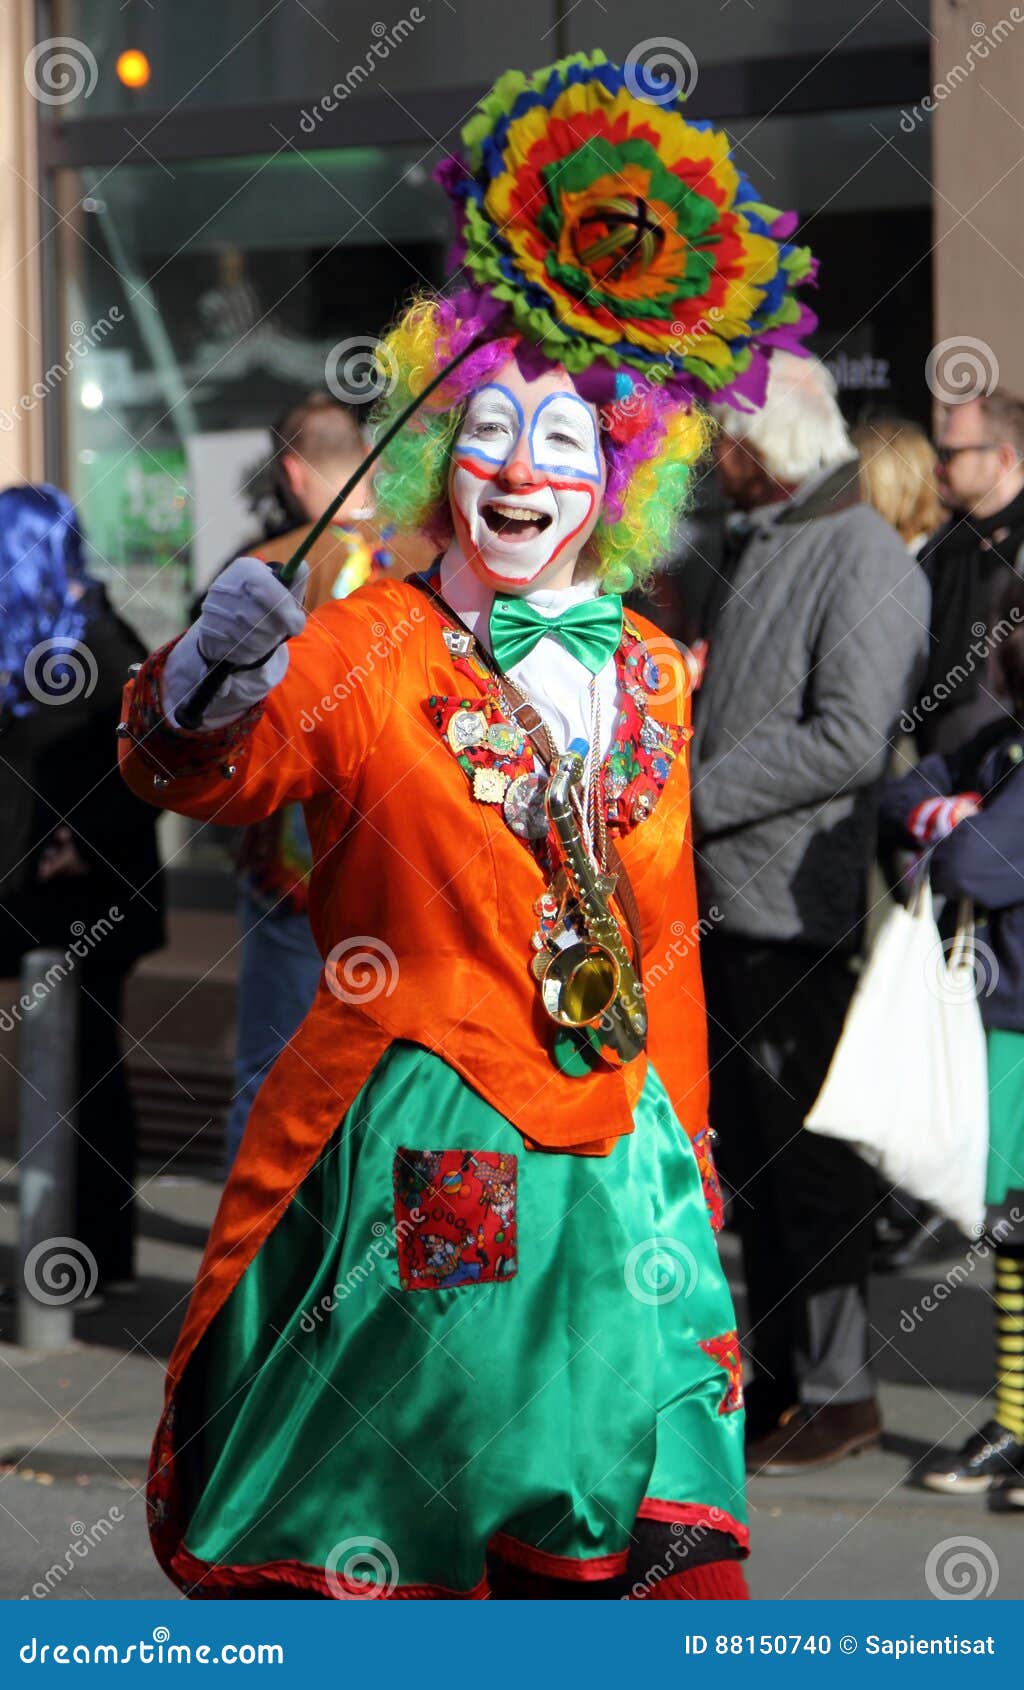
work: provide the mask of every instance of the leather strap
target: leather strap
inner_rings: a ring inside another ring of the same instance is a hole
[[[431,603],[440,620],[463,633],[469,642],[466,655],[474,655],[492,677],[498,681],[513,707],[512,714],[529,739],[546,772],[550,772],[555,755],[550,736],[539,712],[497,664],[492,654],[477,638],[425,575],[407,577],[408,584],[420,589]],[[635,972],[642,978],[642,946],[639,910],[627,870],[613,839],[607,838],[607,865],[616,878],[615,896],[620,905],[628,927],[633,947]]]

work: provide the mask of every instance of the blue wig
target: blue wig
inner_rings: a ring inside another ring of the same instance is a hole
[[[82,641],[94,599],[84,565],[84,541],[74,507],[65,493],[49,485],[19,485],[0,492],[0,710],[22,716],[34,710],[50,691],[58,698],[62,690],[60,655]]]

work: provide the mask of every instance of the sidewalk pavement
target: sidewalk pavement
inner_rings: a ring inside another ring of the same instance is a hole
[[[0,1311],[0,1541],[0,1599],[35,1593],[64,1599],[97,1596],[176,1598],[149,1552],[141,1487],[162,1396],[164,1366],[179,1325],[220,1189],[213,1181],[162,1177],[143,1186],[139,1289],[75,1320],[75,1346],[49,1356],[26,1352],[13,1345],[13,1311]],[[990,1366],[990,1262],[976,1256],[965,1278],[953,1258],[874,1283],[872,1300],[886,1436],[883,1448],[798,1479],[752,1481],[749,1498],[754,1553],[746,1566],[753,1595],[766,1598],[927,1597],[929,1556],[951,1595],[960,1576],[995,1599],[1024,1598],[1024,1520],[989,1515],[982,1501],[953,1501],[906,1487],[907,1468],[938,1440],[958,1444],[984,1417]],[[9,1277],[16,1220],[14,1184],[0,1164],[0,1279]],[[80,1560],[65,1550],[90,1538],[88,1526],[113,1508],[119,1527]],[[735,1243],[726,1237],[722,1248],[734,1280],[739,1280]],[[65,1559],[70,1569],[55,1583],[52,1567]],[[743,1330],[742,1287],[736,1284],[738,1315]]]

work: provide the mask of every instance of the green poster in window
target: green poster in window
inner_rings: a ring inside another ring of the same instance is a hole
[[[79,509],[88,540],[99,561],[116,573],[136,565],[155,569],[170,562],[187,566],[192,533],[192,518],[185,452],[180,448],[88,452],[81,455],[79,481],[80,486]]]
[[[114,604],[150,650],[164,643],[186,624],[190,589],[190,557],[193,526],[193,504],[188,484],[185,452],[180,448],[86,452],[79,459],[76,500],[88,545],[92,572],[104,581]]]

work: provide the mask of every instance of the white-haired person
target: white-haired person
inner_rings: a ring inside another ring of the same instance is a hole
[[[756,1472],[779,1476],[834,1461],[878,1442],[881,1428],[872,1373],[865,1291],[878,1191],[872,1171],[847,1147],[801,1129],[830,1063],[849,1003],[876,839],[876,800],[897,719],[911,696],[925,656],[929,605],[928,581],[891,526],[860,497],[857,458],[827,369],[816,360],[782,353],[772,362],[765,408],[758,414],[718,408],[717,471],[741,536],[736,557],[710,611],[707,670],[697,704],[694,791],[695,841],[703,909],[714,916],[703,954],[711,1042],[712,1120],[742,1242],[749,1301],[746,1342],[757,1372],[749,1398],[748,1465]]]

